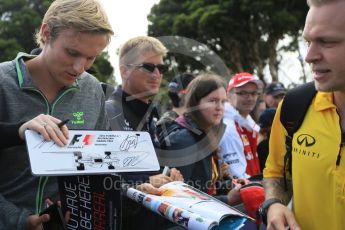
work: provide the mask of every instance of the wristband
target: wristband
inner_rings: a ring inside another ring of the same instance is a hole
[[[259,209],[259,213],[261,217],[262,221],[266,226],[267,224],[267,212],[269,207],[273,204],[278,203],[283,204],[282,200],[277,198],[271,198],[267,200],[262,203]]]

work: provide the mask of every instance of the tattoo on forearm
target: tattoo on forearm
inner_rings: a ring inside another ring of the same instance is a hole
[[[264,188],[265,188],[265,192],[266,200],[272,198],[277,198],[281,199],[284,203],[285,204],[287,204],[290,200],[292,196],[292,189],[291,182],[288,182],[288,191],[286,192],[284,188],[284,179],[282,178],[265,178],[263,182]]]

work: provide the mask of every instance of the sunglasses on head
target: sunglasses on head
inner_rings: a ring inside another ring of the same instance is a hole
[[[168,66],[163,64],[157,64],[157,65],[150,63],[144,63],[140,64],[128,64],[127,66],[135,67],[140,68],[148,72],[153,73],[156,67],[159,71],[161,75],[162,74],[164,73],[168,70]]]

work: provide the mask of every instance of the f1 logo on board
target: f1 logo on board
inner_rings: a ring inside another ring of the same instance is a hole
[[[302,134],[297,137],[297,143],[301,146],[309,147],[314,145],[316,142],[315,138],[313,136],[306,134]]]
[[[89,145],[91,144],[93,135],[89,135],[87,134],[83,139],[82,136],[84,135],[80,134],[75,134],[71,140],[70,144],[69,145],[69,146],[73,146],[81,142],[85,144],[83,145]]]

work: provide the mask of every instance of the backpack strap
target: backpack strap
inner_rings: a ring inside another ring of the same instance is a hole
[[[284,180],[285,190],[287,190],[286,169],[287,168],[291,175],[292,171],[292,141],[294,133],[299,129],[304,119],[306,113],[317,91],[316,91],[314,82],[309,82],[293,89],[287,92],[282,103],[281,111],[280,120],[285,129],[286,129],[288,134],[285,139],[286,151],[284,158]]]

